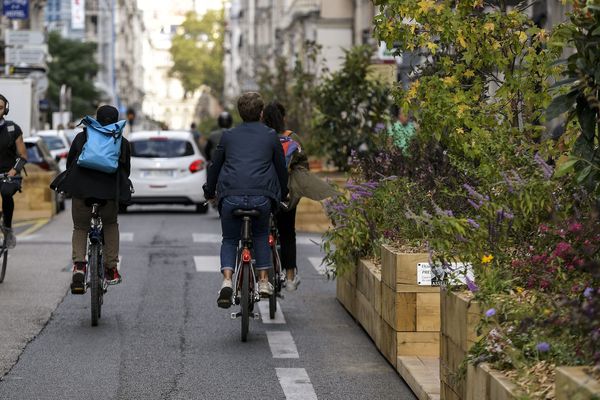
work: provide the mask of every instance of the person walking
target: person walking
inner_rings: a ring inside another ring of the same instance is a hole
[[[286,111],[283,105],[277,102],[273,102],[264,107],[262,120],[264,124],[277,132],[284,154],[289,177],[287,185],[289,191],[288,208],[280,209],[276,216],[281,248],[281,260],[282,268],[286,270],[286,278],[285,287],[287,291],[296,291],[300,282],[297,265],[296,232],[296,216],[297,206],[301,197],[307,197],[317,201],[341,194],[328,184],[310,172],[307,156],[303,151],[297,136],[294,132],[285,128],[286,124],[285,116]]]
[[[223,133],[225,130],[230,129],[233,123],[233,120],[229,112],[224,111],[219,115],[217,120],[218,124],[218,129],[213,131],[210,133],[204,150],[205,156],[208,162],[212,161],[214,157],[215,152],[220,141]]]
[[[228,308],[232,305],[233,286],[232,279],[236,263],[236,253],[241,234],[242,220],[233,214],[236,209],[257,209],[260,214],[252,219],[252,233],[255,261],[255,268],[258,273],[258,291],[262,297],[271,295],[274,289],[268,278],[268,271],[272,266],[272,259],[268,242],[270,214],[287,195],[287,171],[282,147],[275,132],[260,122],[264,102],[257,92],[248,92],[239,97],[237,104],[239,113],[243,121],[238,127],[224,131],[209,168],[207,182],[204,186],[205,198],[214,199],[218,196],[218,208],[220,215],[222,230],[222,241],[220,257],[223,280],[217,301],[217,305],[222,308]]]
[[[72,237],[72,255],[73,267],[71,289],[72,293],[83,294],[83,289],[87,264],[86,259],[87,234],[90,226],[91,208],[90,200],[104,203],[100,210],[103,225],[104,237],[104,253],[105,275],[109,284],[117,284],[121,282],[122,278],[117,268],[119,251],[119,237],[118,216],[119,204],[126,204],[131,200],[130,163],[130,146],[128,140],[123,137],[121,143],[117,171],[113,173],[108,173],[79,165],[78,160],[83,151],[88,139],[86,127],[75,137],[67,158],[67,169],[64,173],[64,177],[57,183],[53,183],[56,189],[72,195],[72,217],[74,226]],[[104,105],[98,108],[96,112],[96,120],[100,125],[105,126],[118,123],[119,112],[114,106]]]
[[[10,177],[14,177],[20,174],[27,162],[27,153],[23,138],[23,133],[20,127],[15,122],[4,119],[10,110],[8,100],[4,95],[0,94],[0,174],[6,174]],[[10,249],[16,247],[16,239],[12,227],[12,221],[15,205],[13,197],[16,191],[19,187],[16,182],[0,182],[0,190],[2,201],[2,206],[3,224],[1,228],[4,236],[5,245]]]

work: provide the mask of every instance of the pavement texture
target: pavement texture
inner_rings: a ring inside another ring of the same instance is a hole
[[[109,288],[98,327],[90,326],[90,297],[67,295],[71,224],[68,213],[61,215],[35,234],[22,241],[12,255],[6,281],[0,287],[0,375],[6,374],[0,382],[0,399],[306,399],[415,399],[410,390],[378,351],[365,333],[335,299],[335,283],[319,274],[308,258],[321,256],[319,246],[305,242],[298,247],[298,265],[303,282],[297,292],[285,293],[280,303],[285,324],[272,324],[259,320],[251,320],[248,342],[240,342],[240,320],[232,320],[229,313],[238,309],[223,310],[216,307],[216,296],[221,280],[217,265],[208,273],[195,258],[219,255],[219,242],[209,239],[220,233],[220,225],[214,210],[206,215],[195,214],[188,208],[132,207],[128,214],[120,216],[121,246],[123,284]],[[272,338],[291,339],[297,354],[287,353],[291,343],[282,343],[284,358],[276,356],[278,346]]]

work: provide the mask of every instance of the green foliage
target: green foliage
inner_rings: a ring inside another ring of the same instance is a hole
[[[567,112],[567,120],[576,122],[568,126],[563,140],[569,145],[570,156],[560,167],[561,174],[573,171],[577,182],[584,185],[600,200],[600,156],[598,148],[600,141],[600,3],[592,1],[574,1],[571,21],[560,26],[554,36],[556,45],[576,50],[566,61],[562,74],[564,79],[557,84],[558,92],[548,110],[549,117],[552,118]]]
[[[344,62],[341,69],[323,78],[322,82],[316,90],[314,99],[317,110],[315,121],[315,141],[321,150],[321,154],[333,162],[335,166],[341,170],[348,170],[348,161],[352,151],[357,149],[362,145],[373,151],[382,146],[386,139],[375,131],[376,124],[386,122],[389,118],[389,111],[391,104],[388,87],[384,84],[369,77],[370,66],[373,49],[368,46],[359,46],[346,51]]]
[[[209,86],[217,96],[221,96],[223,92],[224,82],[223,62],[224,22],[224,10],[209,10],[200,19],[195,12],[189,12],[179,30],[172,40],[170,51],[173,61],[173,65],[170,70],[170,74],[181,81],[186,96],[204,85]]]
[[[313,144],[312,129],[314,110],[314,94],[318,83],[316,73],[319,66],[318,59],[322,46],[310,41],[306,41],[303,46],[291,69],[289,59],[280,56],[275,59],[275,68],[273,72],[268,66],[263,66],[259,69],[258,80],[259,90],[266,102],[277,100],[286,107],[286,117],[287,127],[297,133],[302,140],[302,145],[308,154],[314,154],[317,150]]]
[[[49,68],[48,75],[49,83],[48,94],[50,102],[51,111],[59,111],[59,97],[61,85],[65,84],[72,89],[72,108],[73,118],[77,119],[86,115],[94,114],[100,100],[100,94],[92,83],[98,71],[98,66],[95,60],[96,44],[88,42],[83,42],[62,38],[58,32],[50,32],[48,40],[48,48],[52,60],[47,64]]]

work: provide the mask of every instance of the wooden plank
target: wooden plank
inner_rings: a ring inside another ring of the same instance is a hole
[[[397,342],[396,331],[388,324],[382,319],[379,320],[381,333],[378,342],[376,342],[377,347],[384,356],[395,368],[397,361]]]
[[[378,321],[380,317],[375,311],[373,307],[369,302],[367,298],[360,292],[356,290],[356,319],[361,325],[373,340],[376,341],[375,334],[381,330],[375,328],[375,325]]]
[[[440,336],[439,332],[397,332],[397,356],[439,356],[440,352]]]
[[[583,367],[558,367],[556,370],[556,377],[555,390],[556,400],[585,400],[600,399],[600,382],[589,375],[584,371]]]
[[[416,293],[416,331],[440,331],[440,297],[439,293]]]
[[[443,382],[441,384],[441,400],[463,400],[460,396],[453,391],[452,388]]]
[[[416,331],[416,293],[398,293],[386,285],[382,283],[382,316],[385,321],[397,331]]]
[[[488,364],[483,364],[478,367],[489,374],[489,389],[488,400],[515,400],[522,397],[517,396],[517,386],[512,382],[503,374],[499,371],[492,368]],[[472,385],[470,381],[468,385]]]
[[[429,253],[404,253],[396,252],[391,246],[385,245],[381,245],[382,263],[382,281],[390,287],[394,287],[398,283],[417,285],[417,264],[421,262],[429,262]]]
[[[354,286],[343,276],[336,276],[336,296],[338,300],[351,315],[355,318],[356,310],[356,290]]]
[[[357,287],[358,291],[365,295],[365,296],[374,308],[379,316],[381,313],[381,275],[374,263],[369,260],[360,259],[357,272]]]
[[[432,400],[440,397],[439,363],[439,358],[433,357],[399,356],[397,363],[397,369],[399,373],[409,386],[415,395],[420,400]]]
[[[448,337],[442,334],[440,337],[440,376],[441,380],[463,399],[466,397],[465,379],[458,374],[461,365],[466,355],[466,353]]]
[[[481,318],[481,310],[479,304],[471,299],[473,297],[466,293],[456,293],[443,290],[441,294],[441,308],[442,320],[441,329],[442,333],[450,338],[454,343],[458,345],[466,352],[478,339],[477,326]]]
[[[479,367],[476,367],[470,364],[467,367],[467,377],[466,379],[468,383],[466,386],[466,400],[486,400],[488,396],[489,390],[489,383],[490,375],[486,371]]]

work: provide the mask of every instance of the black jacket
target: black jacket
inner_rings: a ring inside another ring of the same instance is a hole
[[[131,183],[129,179],[130,171],[130,146],[128,140],[123,137],[121,147],[121,155],[119,159],[119,166],[117,172],[111,174],[79,166],[77,160],[87,140],[87,136],[85,128],[75,138],[70,149],[67,160],[67,169],[63,179],[57,185],[58,190],[68,193],[77,198],[94,198],[108,200],[116,199],[118,193],[119,203],[128,203],[131,199]],[[119,182],[119,189],[117,192],[117,179]]]
[[[220,199],[233,195],[262,195],[270,198],[277,202],[286,197],[288,193],[287,184],[288,175],[282,147],[275,131],[258,122],[249,122],[224,132],[208,171],[207,183],[205,191],[208,197],[213,197],[216,191]]]

